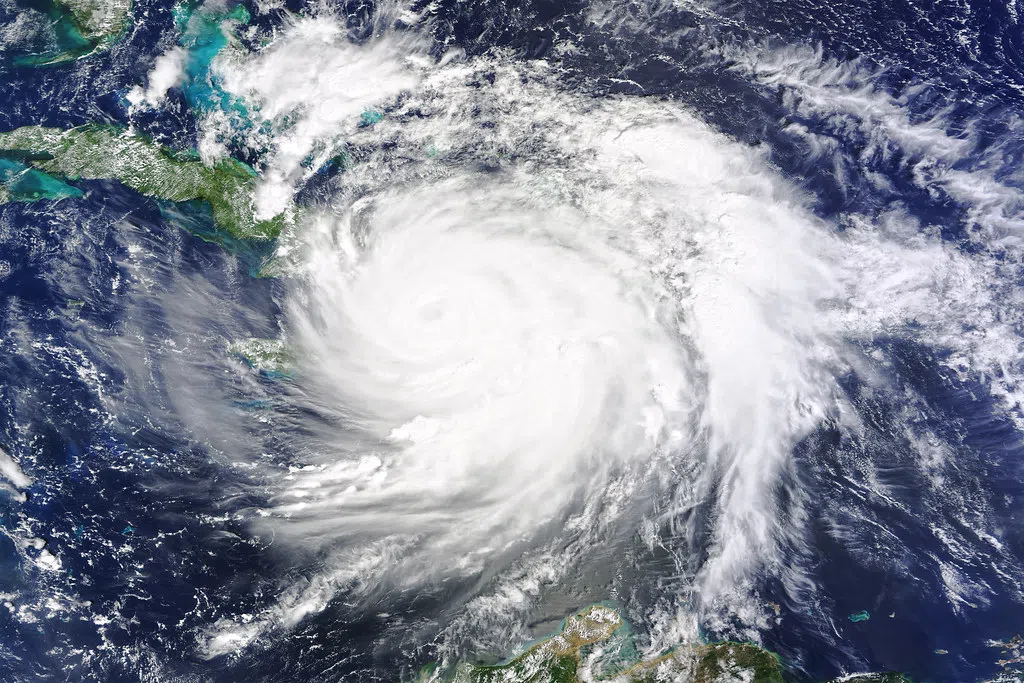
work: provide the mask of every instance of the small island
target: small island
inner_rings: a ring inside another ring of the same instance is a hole
[[[227,348],[229,354],[242,361],[251,368],[267,378],[279,379],[292,377],[294,373],[295,358],[282,340],[276,339],[250,338],[230,343]]]

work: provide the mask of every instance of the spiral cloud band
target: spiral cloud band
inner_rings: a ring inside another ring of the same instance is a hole
[[[993,307],[992,268],[939,242],[921,242],[894,212],[876,225],[860,215],[845,218],[841,232],[813,215],[808,196],[772,167],[766,149],[723,136],[683,107],[653,98],[590,99],[564,90],[550,65],[491,56],[424,62],[401,41],[353,46],[322,17],[317,25],[298,22],[251,62],[222,64],[239,97],[258,103],[268,123],[244,141],[253,150],[267,145],[284,182],[262,187],[268,207],[308,183],[326,191],[282,239],[277,256],[285,262],[282,329],[298,366],[277,419],[288,426],[285,451],[259,460],[260,494],[258,524],[311,577],[282,587],[272,607],[217,622],[205,636],[205,654],[225,653],[278,627],[288,628],[339,599],[358,612],[376,610],[397,585],[418,595],[454,576],[473,584],[458,601],[445,632],[456,650],[460,632],[511,638],[547,585],[574,585],[574,577],[596,575],[641,543],[670,554],[673,568],[658,586],[668,597],[649,618],[654,649],[695,637],[697,624],[750,637],[765,615],[756,587],[766,575],[779,581],[796,602],[814,600],[807,569],[809,495],[795,464],[794,448],[822,427],[858,434],[858,412],[837,380],[854,371],[880,393],[890,389],[863,344],[912,322],[926,344],[953,348],[973,365],[999,367],[1006,331],[981,342],[961,335],[959,324]],[[374,82],[382,84],[373,124],[359,123]],[[309,43],[328,69],[304,81],[309,58]],[[320,173],[342,151],[345,168],[334,175]],[[945,278],[958,282],[955,297],[933,286]]]
[[[557,90],[544,64],[520,65],[499,58],[468,63],[455,61],[422,72],[418,85],[391,102],[389,115],[372,126],[354,127],[317,107],[294,110],[324,141],[341,139],[354,157],[332,185],[330,197],[282,239],[277,256],[288,264],[283,331],[298,363],[281,424],[290,424],[287,461],[260,461],[266,503],[257,510],[260,528],[290,555],[297,550],[321,567],[310,580],[283,588],[279,600],[254,620],[220,619],[204,637],[204,653],[214,656],[322,609],[343,593],[347,603],[368,608],[399,587],[416,592],[450,576],[498,582],[466,606],[457,624],[518,618],[538,583],[608,565],[588,556],[604,547],[619,553],[638,533],[652,546],[663,533],[709,553],[676,556],[681,593],[697,587],[695,606],[748,605],[751,574],[801,538],[802,526],[784,523],[774,486],[789,465],[792,446],[834,409],[830,366],[836,361],[826,300],[837,295],[831,239],[803,206],[801,196],[768,167],[760,151],[730,141],[681,109],[651,101],[594,103]],[[269,55],[260,98],[290,98],[288,48]],[[311,83],[306,99],[325,102],[338,97],[336,83]],[[665,638],[677,641],[688,620],[665,616]],[[506,633],[500,624],[470,631]]]
[[[313,232],[304,285],[292,306],[293,333],[305,375],[313,378],[314,410],[339,431],[358,432],[365,445],[350,452],[327,453],[318,467],[304,472],[282,497],[277,512],[336,536],[369,531],[419,535],[437,551],[466,553],[515,541],[558,516],[574,496],[600,486],[612,471],[660,449],[679,449],[687,413],[688,369],[672,328],[675,308],[633,259],[596,238],[584,215],[565,208],[543,211],[512,190],[467,179],[361,201],[340,220],[324,219]]]

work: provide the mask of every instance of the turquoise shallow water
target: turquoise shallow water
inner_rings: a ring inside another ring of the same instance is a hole
[[[228,31],[235,25],[244,25],[250,21],[250,13],[243,4],[219,8],[195,7],[184,4],[175,7],[175,22],[182,34],[179,44],[189,52],[185,66],[185,76],[181,87],[187,101],[198,112],[220,111],[228,114],[239,128],[246,128],[252,125],[248,109],[243,101],[233,96],[221,87],[212,68],[213,61],[229,43]]]
[[[26,6],[41,12],[49,19],[54,47],[43,52],[23,54],[16,57],[15,63],[28,66],[51,64],[76,59],[89,53],[96,48],[101,40],[91,40],[83,35],[71,12],[67,8],[52,0],[27,0]]]
[[[21,201],[34,201],[40,199],[58,199],[68,197],[79,197],[83,196],[83,191],[45,173],[29,168],[17,161],[0,157],[0,181],[5,187],[12,198]]]

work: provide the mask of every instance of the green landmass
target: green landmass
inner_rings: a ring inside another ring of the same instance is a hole
[[[492,666],[464,664],[458,666],[451,677],[444,678],[428,674],[421,680],[426,681],[436,680],[457,683],[509,683],[521,681],[525,683],[574,683],[579,680],[580,651],[583,646],[607,640],[624,623],[615,609],[597,605],[588,608],[566,620],[560,633],[549,639],[540,642],[506,664]]]
[[[788,683],[783,664],[777,655],[753,643],[719,642],[682,646],[656,658],[631,662],[616,661],[610,668],[600,660],[610,654],[613,660],[626,651],[636,654],[632,647],[623,647],[622,636],[627,627],[617,611],[610,607],[596,604],[566,619],[559,633],[535,644],[521,654],[502,664],[485,665],[462,662],[447,672],[432,664],[421,672],[417,683],[581,683],[585,681],[606,681],[614,683]],[[842,678],[843,683],[911,683],[910,679],[900,673],[867,673]]]
[[[45,15],[49,21],[54,47],[46,52],[29,54],[19,57],[15,62],[25,65],[46,65],[64,62],[82,57],[109,46],[121,36],[129,24],[131,0],[24,0],[28,7]]]
[[[252,368],[272,377],[292,377],[295,360],[291,352],[285,345],[283,341],[276,339],[251,338],[234,342],[228,345],[228,352],[243,361]]]
[[[83,37],[98,44],[111,40],[117,37],[125,27],[131,6],[131,0],[56,0],[56,3],[68,11]]]
[[[281,232],[284,220],[282,214],[264,222],[254,219],[253,197],[256,181],[256,173],[242,162],[229,158],[209,167],[196,158],[177,154],[146,138],[114,126],[87,125],[66,130],[31,126],[0,134],[0,158],[16,161],[50,176],[67,180],[104,179],[116,180],[145,195],[175,202],[202,201],[210,206],[215,223],[232,236],[241,239],[273,239]],[[10,200],[10,187],[6,198],[0,195],[0,200]]]
[[[776,655],[751,643],[719,642],[675,649],[667,655],[648,661],[640,662],[617,676],[615,680],[633,683],[676,683],[683,680],[695,683],[785,683],[781,662]]]

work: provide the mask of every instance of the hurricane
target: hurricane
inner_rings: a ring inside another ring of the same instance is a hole
[[[696,604],[715,617],[751,609],[749,589],[755,574],[801,544],[802,491],[794,486],[781,503],[778,480],[789,473],[794,445],[841,409],[835,375],[844,367],[840,306],[843,269],[854,269],[800,194],[755,150],[743,149],[676,106],[621,101],[595,106],[553,90],[549,72],[492,62],[471,69],[459,62],[423,76],[422,95],[406,91],[401,104],[424,120],[404,122],[393,134],[405,148],[419,148],[434,168],[403,173],[389,154],[345,171],[360,193],[339,192],[286,246],[298,285],[286,305],[285,334],[296,355],[298,401],[311,419],[309,456],[267,485],[273,503],[261,511],[279,543],[314,544],[344,578],[358,544],[387,557],[374,571],[386,585],[416,586],[442,575],[492,572],[525,548],[594,543],[603,536],[628,537],[630,525],[672,529],[694,549],[706,542],[707,517],[715,519],[709,558],[699,568],[684,554],[677,563],[697,583]],[[495,90],[487,104],[497,110],[532,110],[485,127],[470,112],[482,102],[472,81],[489,67]],[[490,166],[507,149],[527,149],[548,161],[513,170]],[[469,174],[442,167],[443,157],[482,156]],[[571,573],[580,561],[570,553],[533,571]],[[346,588],[331,578],[311,590],[318,600]],[[344,98],[332,83],[308,96]],[[273,611],[305,604],[304,594],[290,596]],[[365,137],[387,134],[382,121],[363,131]],[[786,580],[799,585],[800,567],[787,568]]]
[[[361,460],[359,478],[327,468],[315,494],[340,503],[341,529],[361,528],[360,519],[393,532],[439,529],[460,539],[462,553],[497,545],[535,528],[571,499],[576,482],[583,491],[602,486],[609,470],[641,454],[680,447],[679,424],[687,382],[672,326],[675,313],[638,266],[593,236],[593,244],[575,244],[582,231],[601,233],[567,211],[546,214],[485,185],[476,191],[450,186],[385,197],[340,221],[331,243],[315,242],[307,292],[295,304],[295,337],[301,365],[315,370],[314,405],[341,428],[350,423],[375,442],[393,445],[399,453],[375,463]],[[289,493],[301,498],[294,506],[320,522],[321,510],[305,500],[299,484]],[[446,511],[458,511],[463,500],[470,509],[450,519]],[[473,520],[495,525],[475,530]]]
[[[1024,660],[1016,633],[1024,613],[1021,440],[1021,84],[1014,7],[976,2],[885,8],[794,0],[769,4],[702,2],[165,2],[112,3],[102,26],[60,0],[46,14],[1,3],[0,59],[0,241],[0,516],[6,577],[0,583],[0,669],[8,679],[203,681],[551,681],[570,662],[574,681],[706,680],[714,653],[753,654],[779,677],[730,669],[714,680],[1016,680]],[[551,650],[552,672],[521,674]]]

